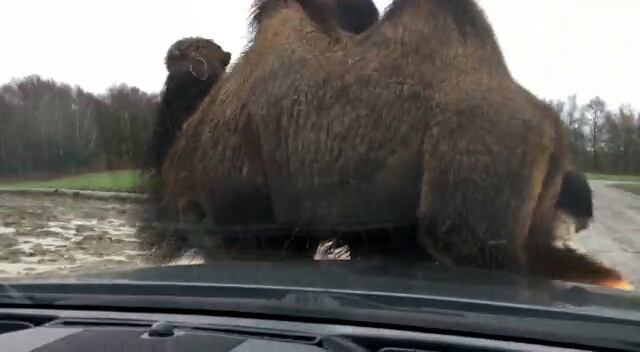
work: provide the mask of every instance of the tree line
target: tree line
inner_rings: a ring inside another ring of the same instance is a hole
[[[561,116],[568,134],[571,153],[574,161],[580,169],[591,172],[619,174],[640,174],[640,114],[627,104],[611,109],[601,97],[595,97],[583,105],[578,104],[575,94],[564,101],[552,101],[548,102]]]
[[[34,75],[10,82],[0,87],[0,178],[44,177],[58,174],[128,168],[133,168],[140,164],[146,153],[146,146],[151,133],[158,103],[158,96],[124,84],[113,86],[104,95],[96,95],[82,89]],[[569,137],[571,153],[577,166],[584,171],[605,173],[640,174],[640,114],[627,104],[611,109],[602,98],[596,97],[583,105],[578,104],[576,96],[571,96],[566,100],[547,101],[561,116]]]
[[[34,75],[0,86],[0,177],[32,177],[52,175],[58,173],[72,173],[134,167],[143,157],[152,126],[158,100],[157,96],[123,84],[111,87],[104,95],[95,95],[82,89]]]

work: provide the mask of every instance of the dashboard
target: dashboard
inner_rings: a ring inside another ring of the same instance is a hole
[[[550,346],[541,341],[503,341],[481,336],[460,336],[428,332],[398,330],[379,327],[261,319],[252,319],[221,316],[124,312],[11,308],[0,310],[0,347],[1,351],[24,352],[59,352],[94,351],[98,352],[205,351],[235,352],[270,351],[307,351],[311,352],[332,351],[420,352],[428,351],[580,351],[580,346]]]

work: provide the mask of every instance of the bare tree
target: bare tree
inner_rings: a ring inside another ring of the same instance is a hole
[[[589,123],[590,148],[591,156],[591,169],[594,171],[600,171],[600,165],[599,154],[602,129],[603,125],[602,125],[607,113],[605,101],[598,97],[594,97],[582,110],[582,115]]]
[[[99,131],[100,138],[110,168],[134,167],[141,163],[152,128],[157,104],[157,98],[142,91],[137,88],[124,85],[111,87],[99,107],[98,111]]]

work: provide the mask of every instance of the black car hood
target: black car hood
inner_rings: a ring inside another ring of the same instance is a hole
[[[134,283],[139,285],[165,284],[207,286],[288,289],[299,291],[383,296],[428,297],[463,302],[467,301],[530,306],[546,309],[555,309],[575,311],[619,317],[623,315],[634,320],[640,321],[640,294],[585,285],[570,284],[542,279],[532,279],[496,272],[459,268],[450,268],[433,264],[407,265],[343,261],[321,261],[253,262],[219,262],[203,265],[153,267],[133,270],[78,274],[70,276],[27,278],[4,280],[4,283],[19,289],[20,285],[41,284],[126,284]]]
[[[508,340],[553,342],[565,346],[580,346],[640,350],[640,296],[633,293],[533,279],[486,271],[449,268],[432,264],[405,265],[343,261],[331,261],[244,262],[220,262],[194,266],[159,267],[118,272],[86,273],[73,276],[5,280],[0,287],[0,308],[107,310],[112,311],[190,314],[322,323],[394,328]]]

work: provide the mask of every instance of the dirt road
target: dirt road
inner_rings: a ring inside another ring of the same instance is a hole
[[[62,196],[22,195],[0,193],[0,276],[18,276],[52,271],[67,272],[82,270],[137,267],[147,265],[148,254],[140,252],[134,234],[140,227],[140,204],[121,201],[95,200]],[[640,197],[611,187],[604,181],[593,182],[595,210],[595,221],[588,230],[576,235],[575,240],[581,248],[605,263],[619,269],[640,290]]]
[[[53,271],[59,273],[82,270],[135,267],[143,265],[148,256],[140,251],[134,235],[137,229],[140,212],[139,205],[127,202],[83,199],[64,196],[43,196],[6,194],[0,193],[0,276],[18,276]]]
[[[576,242],[586,251],[603,262],[620,270],[634,285],[636,289],[640,289],[640,197],[624,191],[611,187],[612,182],[600,181],[592,181],[591,185],[594,192],[595,220],[588,229],[576,235]]]

